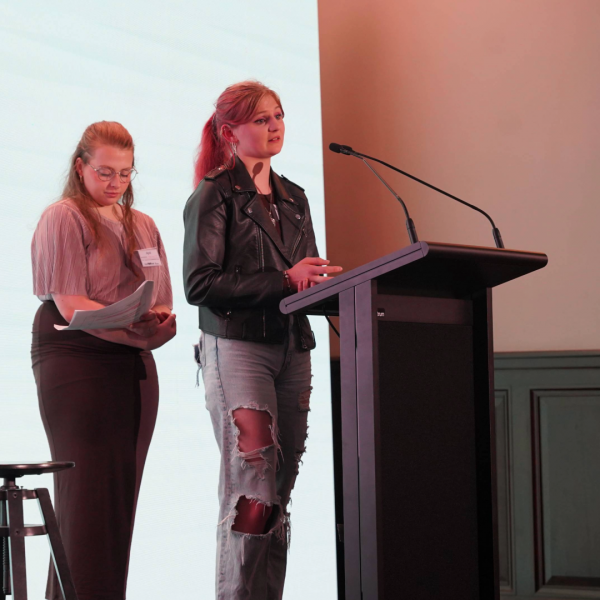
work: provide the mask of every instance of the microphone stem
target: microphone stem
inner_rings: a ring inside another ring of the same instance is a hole
[[[409,213],[405,204],[398,194],[394,191],[377,171],[361,156],[358,156],[364,163],[402,205],[406,218],[406,224],[407,230],[411,244],[418,243],[418,237],[414,223],[410,217]]]
[[[464,205],[465,205],[482,214],[488,219],[492,226],[494,239],[497,247],[500,248],[504,248],[503,241],[499,230],[496,226],[492,218],[484,211],[478,207],[463,200],[445,191],[414,176],[398,168],[379,159],[354,151],[355,155],[362,159],[369,166],[364,159],[367,158],[383,165],[438,192]]]

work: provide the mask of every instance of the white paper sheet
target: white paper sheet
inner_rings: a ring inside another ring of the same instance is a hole
[[[150,310],[154,283],[151,279],[143,282],[133,294],[113,304],[99,310],[75,310],[72,320],[68,326],[54,325],[57,330],[107,329],[114,329],[126,327],[138,321],[142,315]]]

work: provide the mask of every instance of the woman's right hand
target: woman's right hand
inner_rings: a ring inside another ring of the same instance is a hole
[[[290,280],[290,284],[295,291],[300,291],[328,280],[324,275],[341,272],[343,268],[339,266],[328,266],[329,260],[316,257],[306,257],[287,271]]]
[[[146,338],[147,342],[145,349],[149,350],[153,350],[160,347],[176,336],[176,314],[171,314],[156,327],[156,333],[150,337]]]

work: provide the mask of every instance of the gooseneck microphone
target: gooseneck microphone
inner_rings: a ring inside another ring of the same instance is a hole
[[[441,189],[418,178],[396,167],[381,160],[355,151],[349,146],[331,143],[329,149],[334,152],[357,157],[362,160],[371,168],[365,160],[366,159],[372,160],[381,164],[448,197],[482,214],[488,219],[492,226],[493,237],[497,248],[505,248],[500,231],[496,226],[491,216],[478,207],[463,200]]]
[[[343,146],[332,142],[328,148],[334,152],[354,156],[362,160],[364,163],[402,205],[406,218],[406,226],[411,244],[417,243],[419,241],[414,223],[410,216],[407,208],[404,202],[401,198],[372,166],[358,153],[354,152],[349,146]]]
[[[354,152],[352,148],[348,146],[342,145],[335,143],[330,143],[329,148],[331,151],[347,155],[353,155],[358,156],[358,154]]]

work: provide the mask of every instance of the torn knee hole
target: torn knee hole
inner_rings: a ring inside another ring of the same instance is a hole
[[[237,448],[236,456],[242,459],[242,469],[249,465],[253,467],[260,478],[264,480],[267,469],[277,469],[277,455],[279,448],[275,421],[269,411],[254,404],[246,407],[239,407],[231,412],[231,416],[236,428]]]
[[[255,535],[261,535],[266,533],[271,529],[273,520],[273,513],[277,514],[277,506],[252,497],[241,496],[237,503],[235,511],[235,517],[231,525],[231,529],[240,533]]]
[[[274,443],[273,434],[273,421],[272,417],[268,411],[256,408],[250,408],[242,407],[232,411],[232,417],[238,431],[238,447],[241,452],[250,453],[269,446]]]

